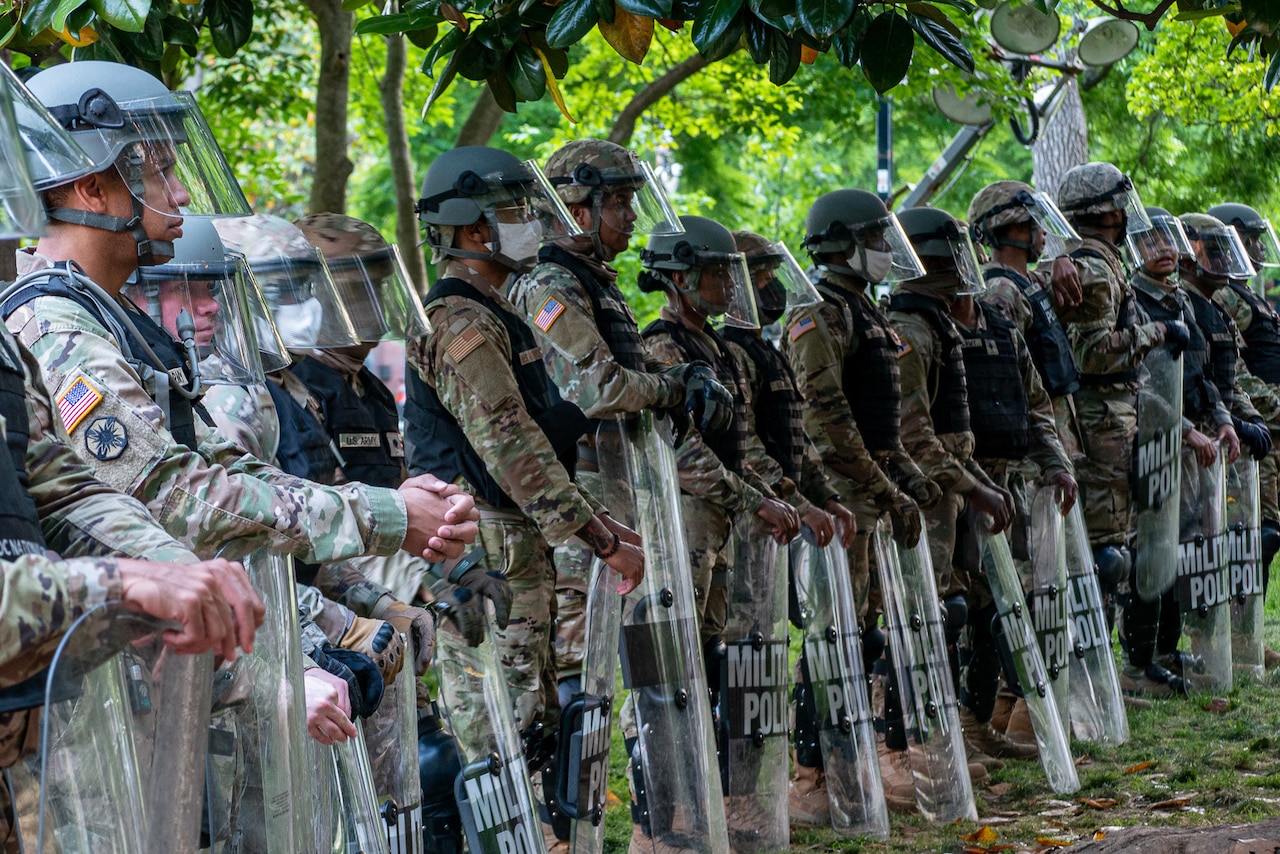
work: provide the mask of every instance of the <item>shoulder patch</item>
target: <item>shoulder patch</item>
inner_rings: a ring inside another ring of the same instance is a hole
[[[553,297],[548,296],[534,317],[533,322],[535,326],[544,332],[548,331],[565,310],[565,305]]]
[[[113,416],[106,416],[89,423],[85,436],[86,449],[96,458],[103,461],[109,461],[118,458],[128,446],[129,442],[126,428]]]
[[[901,358],[910,353],[913,352],[913,348],[909,340],[900,337],[897,343],[896,353],[898,358]]]
[[[461,332],[446,348],[446,354],[456,362],[460,362],[482,344],[485,340],[484,334],[472,325]]]
[[[67,433],[70,434],[92,411],[103,399],[102,394],[82,377],[78,377],[63,393],[57,400],[57,407]]]
[[[790,341],[794,342],[807,333],[816,329],[816,322],[813,314],[807,314],[797,319],[789,328],[788,333]]]

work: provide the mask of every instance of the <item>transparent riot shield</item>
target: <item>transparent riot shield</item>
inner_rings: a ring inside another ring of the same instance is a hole
[[[357,736],[328,747],[312,741],[323,775],[321,798],[329,803],[321,812],[331,820],[327,825],[330,835],[323,850],[335,854],[390,854],[384,821],[379,813],[362,721],[356,721]]]
[[[1225,444],[1220,444],[1215,462],[1207,467],[1199,467],[1191,450],[1185,450],[1180,522],[1181,536],[1177,574],[1178,599],[1182,613],[1184,648],[1182,675],[1191,689],[1203,691],[1228,691],[1233,685],[1230,599],[1231,592],[1226,519]]]
[[[311,821],[304,816],[314,812],[315,775],[307,760],[305,699],[301,691],[303,666],[298,637],[298,611],[291,559],[261,549],[243,560],[249,579],[266,607],[264,622],[256,634],[254,651],[221,668],[214,677],[206,772],[206,820],[202,840],[212,852],[260,852],[264,854],[288,854],[310,845],[312,838]]]
[[[391,854],[421,854],[423,844],[421,811],[422,795],[418,764],[417,721],[417,688],[413,665],[414,655],[412,638],[405,637],[404,665],[395,679],[386,687],[381,705],[376,713],[363,723],[374,785],[382,817],[386,824],[387,841]]]
[[[471,854],[547,854],[525,759],[501,665],[493,640],[494,624],[492,614],[487,615],[486,639],[473,648],[451,630],[438,633],[436,657],[441,694],[440,700],[459,745],[463,767],[455,783],[455,795]]]
[[[38,754],[9,777],[40,782],[38,791],[14,792],[24,850],[76,854],[151,851],[193,852],[197,850],[212,656],[179,656],[163,644],[162,631],[175,626],[129,611],[120,602],[98,605],[75,622],[61,642],[48,672]],[[153,782],[158,779],[171,786],[167,793]]]
[[[1032,587],[1028,595],[1033,626],[1051,690],[1065,734],[1069,737],[1070,683],[1068,608],[1064,527],[1056,486],[1039,488],[1032,497],[1030,554],[1032,569]]]
[[[1133,462],[1132,504],[1134,509],[1136,593],[1147,601],[1152,601],[1174,586],[1177,571],[1180,479],[1180,454],[1182,443],[1182,356],[1174,357],[1164,348],[1155,348],[1143,360],[1143,381],[1139,393],[1137,418],[1138,430]]]
[[[981,564],[986,574],[998,612],[1000,642],[1021,688],[1031,719],[1042,768],[1053,791],[1060,793],[1075,792],[1080,786],[1070,750],[1067,730],[1059,715],[1058,706],[1051,696],[1050,681],[1023,603],[1022,591],[1007,538],[1003,533],[991,534],[989,516],[974,522]]]
[[[744,517],[734,525],[732,536],[733,565],[728,590],[727,622],[723,631],[725,657],[720,666],[720,755],[726,801],[726,818],[733,851],[744,853],[784,850],[789,844],[788,793],[789,672],[787,618],[787,549],[780,547],[759,520]]]
[[[924,818],[935,823],[950,823],[961,819],[976,820],[977,816],[943,630],[941,606],[938,598],[926,532],[914,548],[901,547],[893,538],[890,521],[884,517],[877,526],[873,538],[884,601],[884,616],[908,734],[910,763],[915,783],[917,804]]]
[[[631,420],[611,422],[596,435],[605,503],[618,519],[639,532],[645,550],[646,572],[641,586],[626,597],[623,607],[620,649],[624,685],[631,689],[638,726],[640,758],[649,808],[649,827],[654,845],[725,854],[729,846],[706,679],[700,644],[690,565],[679,507],[679,490],[673,449],[655,430],[652,412],[645,412]]]
[[[813,697],[833,828],[846,835],[888,839],[889,821],[877,756],[874,723],[868,698],[859,631],[851,587],[847,554],[837,539],[819,549],[807,527],[802,538],[791,542],[791,563],[800,619],[806,677]]]
[[[1065,518],[1064,535],[1067,565],[1070,642],[1070,720],[1075,737],[1109,746],[1123,745],[1129,738],[1129,728],[1112,647],[1110,629],[1095,569],[1091,547],[1080,504],[1078,500]]]
[[[620,576],[597,558],[592,564],[586,604],[585,649],[582,673],[582,689],[562,711],[556,801],[572,821],[570,841],[573,854],[600,854],[604,844],[604,814],[608,792],[612,723],[616,705],[617,641],[621,625],[622,599],[616,591]]]
[[[1232,660],[1235,676],[1260,680],[1265,677],[1263,620],[1264,595],[1260,524],[1258,462],[1243,453],[1227,471],[1226,521],[1228,536],[1227,545],[1231,590]]]

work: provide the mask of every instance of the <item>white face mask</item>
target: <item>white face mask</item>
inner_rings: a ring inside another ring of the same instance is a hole
[[[894,257],[892,252],[858,248],[848,258],[852,270],[872,284],[883,282],[889,275],[892,270]],[[865,256],[865,267],[862,263]]]
[[[317,340],[324,316],[323,306],[318,299],[313,297],[303,302],[292,305],[281,305],[274,311],[274,321],[282,339],[289,349],[305,349],[313,346]]]
[[[526,266],[535,260],[540,247],[543,232],[541,222],[535,219],[524,223],[496,223],[497,239],[497,253],[499,260],[509,263],[518,268]],[[494,252],[494,243],[487,244],[490,252]]]

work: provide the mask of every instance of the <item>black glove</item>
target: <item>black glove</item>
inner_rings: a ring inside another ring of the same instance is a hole
[[[685,408],[697,424],[700,432],[707,434],[718,434],[727,429],[732,422],[734,406],[733,396],[718,380],[713,369],[705,364],[696,362],[689,364],[685,379]]]
[[[500,628],[506,629],[509,624],[513,596],[510,584],[502,572],[485,570],[482,564],[487,554],[481,546],[477,546],[455,563],[447,562],[432,566],[432,574],[449,583],[465,589],[474,595],[491,601],[494,605],[496,622]]]
[[[1164,343],[1175,357],[1181,354],[1190,342],[1190,333],[1185,321],[1162,321],[1165,330]]]
[[[325,643],[308,654],[325,671],[342,679],[347,683],[350,704],[353,718],[368,718],[376,712],[381,703],[385,688],[385,681],[377,666],[371,658],[354,650],[344,649]]]
[[[1256,460],[1262,460],[1270,451],[1272,447],[1272,441],[1269,430],[1264,423],[1253,419],[1247,422],[1237,417],[1232,417],[1233,426],[1240,440],[1248,449],[1252,457]]]
[[[446,581],[438,581],[430,587],[434,600],[429,607],[450,620],[469,646],[478,646],[485,638],[484,600],[466,588],[451,584]]]

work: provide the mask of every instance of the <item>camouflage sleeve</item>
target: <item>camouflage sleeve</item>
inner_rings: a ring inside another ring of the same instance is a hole
[[[764,501],[764,495],[726,467],[705,443],[695,426],[691,425],[682,441],[675,449],[679,483],[682,492],[701,498],[724,509],[730,513],[755,513]],[[688,358],[668,335],[660,334],[645,339],[645,345],[650,355],[663,366],[685,363]]]
[[[1074,473],[1073,467],[1066,453],[1057,430],[1057,425],[1052,402],[1041,381],[1039,374],[1022,335],[1016,334],[1015,339],[1019,355],[1020,368],[1029,408],[1029,422],[1031,441],[1028,455],[1046,477],[1062,472]]]
[[[1123,284],[1113,282],[1110,268],[1100,258],[1085,257],[1074,259],[1081,283],[1083,297],[1080,305],[1059,312],[1082,374],[1096,375],[1112,374],[1128,369],[1164,339],[1155,323],[1145,323],[1123,329],[1117,329],[1118,311],[1124,295]]]
[[[1246,331],[1251,325],[1253,318],[1253,311],[1248,302],[1244,299],[1231,287],[1222,287],[1213,294],[1213,301],[1222,307],[1232,318],[1241,331]]]
[[[33,676],[50,663],[59,642],[73,623],[94,606],[124,597],[116,561],[109,558],[84,558],[65,560],[38,555],[24,555],[8,562],[0,562],[0,687],[10,686]]]
[[[928,367],[938,356],[939,345],[926,321],[916,315],[894,312],[889,317],[902,341],[898,360],[902,395],[901,432],[904,449],[923,472],[943,489],[965,494],[972,490],[977,481],[964,465],[944,444],[934,432],[930,410],[932,399],[938,390],[930,388]]]
[[[1009,320],[1015,324],[1021,333],[1025,334],[1032,322],[1032,315],[1030,303],[1014,281],[1003,276],[997,276],[987,281],[987,287],[981,298],[982,302],[996,308]],[[1032,273],[1033,281],[1035,280],[1036,273]]]
[[[557,459],[547,436],[526,410],[516,379],[510,368],[511,355],[509,338],[503,325],[478,303],[459,297],[446,297],[427,307],[434,331],[406,346],[408,362],[424,381],[435,387],[443,406],[455,417],[492,477],[538,527],[551,545],[564,544],[589,522],[594,510]]]
[[[683,400],[683,390],[678,382],[664,375],[626,369],[618,363],[597,327],[590,299],[577,279],[564,268],[555,264],[541,263],[512,286],[510,299],[528,320],[544,351],[544,363],[564,398],[578,406],[589,418],[600,418],[637,412],[647,408],[667,408]],[[549,323],[539,324],[534,321],[551,298],[564,307]],[[630,308],[623,303],[612,308],[630,315]]]
[[[1247,395],[1257,413],[1271,426],[1280,428],[1280,389],[1264,381],[1249,371],[1242,357],[1237,357],[1236,370],[1237,383],[1241,391]]]
[[[823,509],[827,502],[833,499],[839,501],[840,496],[827,474],[821,458],[812,442],[807,440],[804,455],[801,461],[800,479],[798,486],[800,493],[815,505]]]
[[[121,493],[94,477],[93,471],[71,448],[60,418],[55,417],[53,406],[34,357],[19,345],[25,379],[29,434],[25,463],[29,477],[29,492],[36,505],[45,539],[51,549],[67,557],[111,554],[179,563],[194,562],[196,557],[164,531],[138,501]]]
[[[754,406],[760,381],[756,366],[740,346],[732,342],[726,342],[726,346],[736,361],[740,374],[745,378],[746,408],[748,423],[747,447],[745,457],[746,469],[744,476],[751,485],[761,492],[771,497],[775,494],[789,501],[795,494],[795,485],[784,473],[780,463],[768,454],[757,431],[755,410]]]
[[[261,460],[274,460],[278,449],[279,423],[275,405],[265,387],[259,384],[250,387],[226,384],[219,384],[209,388],[202,401],[214,421],[219,434],[235,446]]]
[[[72,445],[104,482],[139,499],[168,533],[200,556],[212,556],[223,545],[235,540],[235,557],[264,546],[318,563],[369,553],[391,553],[400,547],[408,528],[404,501],[396,491],[353,485],[329,489],[288,476],[233,447],[201,424],[197,426],[207,439],[196,452],[179,445],[165,427],[162,410],[152,401],[106,329],[74,301],[48,296],[31,302],[11,314],[7,324],[38,360],[43,378],[57,399],[75,390],[96,400],[76,414],[69,432]],[[219,450],[216,460],[205,455]]]
[[[885,496],[895,491],[894,485],[872,458],[856,426],[844,391],[843,374],[847,331],[839,309],[825,302],[816,311],[807,309],[788,313],[782,344],[806,403],[804,410],[805,429],[827,468],[837,476],[851,481],[858,497],[877,503]]]

